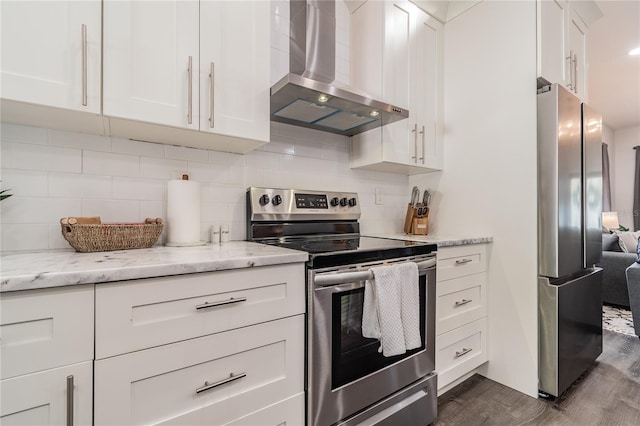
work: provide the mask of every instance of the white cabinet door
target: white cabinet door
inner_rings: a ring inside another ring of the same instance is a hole
[[[568,81],[569,59],[568,47],[567,26],[569,18],[569,6],[567,0],[539,0],[537,4],[538,10],[538,20],[537,24],[538,28],[537,53],[538,57],[537,64],[537,76],[545,80],[550,83],[558,83],[566,86]]]
[[[571,84],[567,87],[574,92],[583,102],[587,101],[586,85],[587,73],[587,61],[586,34],[587,30],[586,25],[574,10],[571,10],[568,28],[569,55],[571,59],[567,79]]]
[[[368,1],[354,12],[351,18],[352,26],[352,50],[360,61],[364,58],[368,67],[359,66],[352,69],[353,85],[363,90],[372,89],[376,92],[375,87],[368,75],[370,69],[382,68],[382,96],[384,100],[400,106],[408,106],[409,118],[356,136],[351,137],[351,167],[409,174],[421,173],[442,169],[443,157],[442,134],[443,86],[443,25],[409,1],[397,0],[392,2]],[[378,40],[379,29],[365,22],[368,17],[383,23],[384,36],[380,50],[371,47],[371,40]]]
[[[104,8],[104,115],[198,130],[199,102],[199,81],[198,77],[199,51],[199,1],[131,1],[105,0]]]
[[[1,29],[1,97],[5,99],[94,113],[100,113],[101,65],[101,2],[96,0],[81,1],[0,1]]]
[[[224,1],[202,0],[200,4],[200,130],[227,135],[268,141],[270,129],[269,105],[270,87],[269,69],[270,65],[270,3],[263,1]]]
[[[68,366],[20,376],[0,381],[0,422],[3,426],[24,425],[60,425],[67,424],[92,425],[93,387],[93,362],[89,361]],[[67,413],[67,407],[71,400],[73,405],[73,412]]]

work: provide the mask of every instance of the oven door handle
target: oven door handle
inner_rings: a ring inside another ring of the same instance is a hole
[[[314,276],[314,286],[325,286],[349,283],[364,281],[373,279],[373,272],[370,270],[362,270],[364,271],[321,274]],[[418,267],[419,275],[423,275],[427,269],[434,268],[436,265],[436,259],[434,258],[417,263]]]

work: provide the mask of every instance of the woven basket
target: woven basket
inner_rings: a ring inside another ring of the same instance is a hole
[[[75,250],[79,252],[92,252],[147,248],[153,246],[158,240],[163,228],[163,224],[157,224],[134,223],[130,224],[61,224],[62,235]]]

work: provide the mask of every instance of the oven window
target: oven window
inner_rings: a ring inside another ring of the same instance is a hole
[[[378,340],[363,337],[361,327],[364,293],[364,287],[343,292],[333,294],[332,301],[332,389],[335,389],[401,360],[423,350],[425,338],[425,286],[426,280],[425,276],[420,276],[419,288],[420,294],[420,331],[422,342],[422,346],[397,356],[385,357],[378,350],[381,344]]]

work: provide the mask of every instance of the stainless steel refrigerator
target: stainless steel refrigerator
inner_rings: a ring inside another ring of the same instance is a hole
[[[590,368],[602,351],[602,270],[594,266],[600,261],[602,244],[601,213],[602,209],[602,118],[598,113],[557,83],[540,89],[537,96],[538,168],[538,258],[539,388],[542,395],[560,396],[581,375]]]

